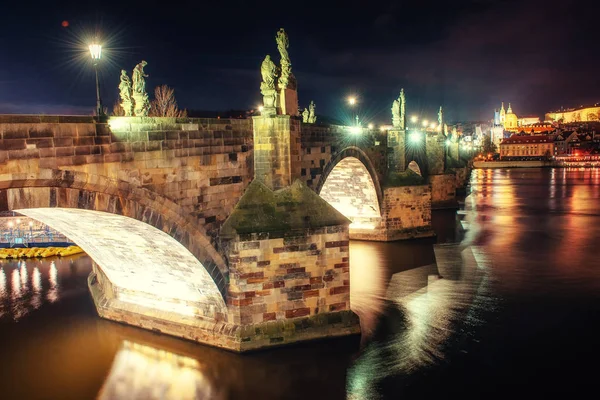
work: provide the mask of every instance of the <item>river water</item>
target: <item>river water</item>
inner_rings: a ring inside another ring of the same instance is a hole
[[[323,399],[477,398],[539,398],[560,395],[578,397],[595,388],[599,352],[596,341],[600,307],[600,169],[521,169],[474,171],[471,178],[471,192],[458,215],[451,211],[435,211],[433,221],[437,239],[392,243],[351,242],[352,308],[361,316],[362,336],[322,341],[240,355],[99,319],[87,291],[86,278],[92,268],[88,256],[0,263],[0,399],[174,398],[239,399]]]

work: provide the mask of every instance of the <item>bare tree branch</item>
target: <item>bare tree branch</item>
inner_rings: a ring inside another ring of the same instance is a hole
[[[174,94],[174,90],[166,85],[162,85],[155,88],[155,97],[151,104],[149,115],[155,117],[187,117],[187,110],[179,110]]]

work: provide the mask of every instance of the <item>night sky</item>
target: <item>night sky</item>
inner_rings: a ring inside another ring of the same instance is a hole
[[[460,0],[439,2],[421,1],[267,1],[163,1],[159,7],[152,2],[43,2],[36,6],[24,1],[3,4],[0,28],[0,113],[91,114],[96,104],[93,71],[82,43],[97,30],[105,43],[105,59],[101,68],[101,87],[104,103],[111,109],[118,94],[119,70],[130,70],[142,59],[147,60],[148,89],[164,83],[174,87],[181,108],[204,110],[250,109],[260,103],[260,63],[267,52],[278,62],[275,34],[282,26],[289,34],[292,69],[298,80],[300,107],[305,107],[312,98],[317,106],[317,114],[343,119],[349,116],[344,99],[351,94],[359,94],[361,114],[375,122],[389,122],[391,103],[403,86],[408,95],[407,113],[433,118],[439,105],[444,105],[447,120],[488,120],[501,101],[511,102],[517,115],[538,115],[555,108],[600,102],[600,93],[597,8],[593,1],[540,1]]]

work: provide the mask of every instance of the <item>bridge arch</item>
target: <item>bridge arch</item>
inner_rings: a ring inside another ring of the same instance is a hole
[[[17,173],[0,175],[0,211],[17,211],[41,221],[71,237],[90,255],[96,264],[102,266],[103,262],[98,249],[94,249],[94,242],[86,238],[82,230],[77,226],[70,226],[64,221],[70,210],[72,215],[81,218],[83,228],[90,227],[84,225],[95,218],[100,219],[108,215],[116,228],[130,225],[136,233],[146,228],[145,234],[155,241],[160,240],[165,246],[164,252],[171,252],[172,257],[162,258],[176,264],[178,255],[183,255],[189,263],[197,262],[189,272],[204,283],[204,292],[213,300],[217,312],[223,312],[225,303],[227,267],[225,261],[212,245],[209,237],[197,223],[184,209],[170,200],[147,189],[138,187],[125,182],[101,176],[64,170],[41,169],[38,173]],[[121,242],[126,232],[115,232]],[[184,281],[190,277],[183,274],[180,279]],[[206,271],[193,270],[200,267]],[[71,225],[75,225],[74,220],[70,219]],[[98,238],[91,234],[90,239]],[[203,276],[210,277],[210,282]]]
[[[368,156],[364,151],[357,147],[348,147],[334,155],[324,168],[316,189],[317,193],[339,211],[352,221],[350,228],[358,229],[365,228],[372,229],[378,224],[381,217],[381,209],[383,196],[381,187],[376,170]]]

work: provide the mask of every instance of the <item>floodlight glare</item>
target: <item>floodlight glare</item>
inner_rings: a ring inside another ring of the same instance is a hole
[[[420,143],[421,141],[421,136],[418,132],[414,132],[410,134],[410,141],[413,143]]]

